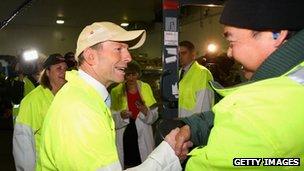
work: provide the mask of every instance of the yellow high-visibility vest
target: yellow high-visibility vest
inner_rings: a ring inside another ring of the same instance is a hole
[[[303,170],[304,166],[302,163],[304,158],[304,131],[304,108],[303,104],[304,90],[304,62],[285,75],[227,89],[216,89],[217,93],[225,97],[212,108],[215,115],[214,125],[209,137],[207,146],[203,147],[199,147],[191,151],[189,159],[186,168],[187,171],[207,170],[266,170],[280,170],[284,169]],[[301,162],[301,166],[262,166],[233,166],[233,158],[278,158],[300,158]]]
[[[78,71],[66,72],[66,78],[67,82],[56,95],[45,119],[42,130],[42,139],[40,149],[40,159],[37,163],[36,168],[38,170],[85,171],[96,170],[100,168],[110,167],[113,165],[120,167],[118,156],[115,143],[115,127],[110,110],[106,105],[102,98],[95,88],[84,81],[79,75]]]

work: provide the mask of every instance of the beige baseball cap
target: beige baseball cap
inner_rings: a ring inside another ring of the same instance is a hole
[[[101,42],[108,41],[126,42],[130,47],[128,48],[133,49],[135,49],[140,47],[145,42],[146,36],[146,31],[144,30],[137,30],[127,31],[121,27],[111,22],[96,22],[92,24],[85,27],[80,34],[78,38],[76,51],[75,56],[76,61],[78,61],[78,58],[81,53],[87,48]]]

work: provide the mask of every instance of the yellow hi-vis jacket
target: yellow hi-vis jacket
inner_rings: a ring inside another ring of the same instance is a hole
[[[111,92],[111,98],[112,99],[111,109],[116,110],[126,110],[128,107],[126,95],[126,90],[125,83],[120,83],[120,84],[113,88]],[[146,83],[139,80],[138,79],[137,83],[139,91],[140,96],[143,101],[147,107],[149,107],[157,103],[153,95],[152,89],[151,89],[150,85]]]
[[[16,170],[35,170],[35,164],[36,158],[38,158],[40,142],[41,135],[40,131],[46,114],[50,105],[53,100],[54,96],[52,92],[48,88],[44,88],[40,85],[28,94],[24,98],[21,102],[18,117],[17,115],[16,122],[14,127],[13,142],[13,153],[15,161]]]
[[[94,171],[98,169],[121,170],[116,148],[115,143],[115,131],[114,122],[110,110],[106,105],[102,98],[99,94],[96,89],[87,83],[79,76],[78,71],[66,72],[66,78],[67,82],[56,95],[45,119],[42,131],[42,137],[39,160],[36,169],[41,170],[79,171]]]
[[[30,93],[34,88],[35,90],[35,85],[30,81],[28,77],[24,77],[23,82],[24,80],[24,91],[23,95],[25,96]]]
[[[187,163],[186,170],[190,171],[205,170],[283,170],[304,170],[303,160],[304,158],[304,101],[304,61],[287,73],[281,76],[267,79],[248,84],[226,89],[217,89],[216,91],[224,97],[221,101],[214,106],[213,111],[215,115],[214,126],[210,134],[207,146],[194,149],[189,155],[191,156]],[[239,162],[233,158],[261,158],[260,166],[236,166]],[[268,162],[264,158],[297,158],[301,160],[299,161],[284,159]],[[263,166],[271,163],[277,166]],[[290,166],[279,166],[277,165],[287,164]],[[301,165],[298,166],[292,166],[297,163]]]
[[[208,82],[213,80],[213,79],[212,75],[208,69],[194,61],[188,71],[180,81],[179,84],[179,99],[178,103],[179,107],[179,112],[178,116],[181,117],[185,117],[190,116],[195,113],[199,113],[210,110],[214,103],[214,95],[213,91],[209,85]]]

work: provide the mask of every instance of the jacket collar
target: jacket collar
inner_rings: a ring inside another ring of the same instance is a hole
[[[293,68],[300,63],[304,61],[304,30],[301,30],[295,35],[291,38],[278,49],[267,58],[258,69],[249,82],[253,82],[261,80],[280,76],[284,74]]]
[[[222,86],[218,83],[214,81],[209,82],[212,87],[216,92],[222,96],[229,94],[229,92],[236,90],[238,87],[258,81],[271,78],[278,77],[285,74],[293,68],[298,65],[304,61],[304,28],[291,38],[278,49],[269,56],[262,64],[258,69],[251,79],[249,81],[230,87],[226,88]]]

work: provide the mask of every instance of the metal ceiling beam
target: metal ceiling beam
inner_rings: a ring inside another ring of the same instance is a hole
[[[186,5],[199,6],[211,6],[209,5],[213,6],[211,5],[219,6],[223,5],[223,4],[225,0],[180,0],[180,5],[182,6]]]
[[[8,25],[10,21],[11,21],[21,12],[23,12],[21,11],[25,9],[25,8],[30,6],[34,0],[25,0],[21,5],[17,7],[9,17],[3,21],[1,21],[0,26],[0,30],[1,30]]]

